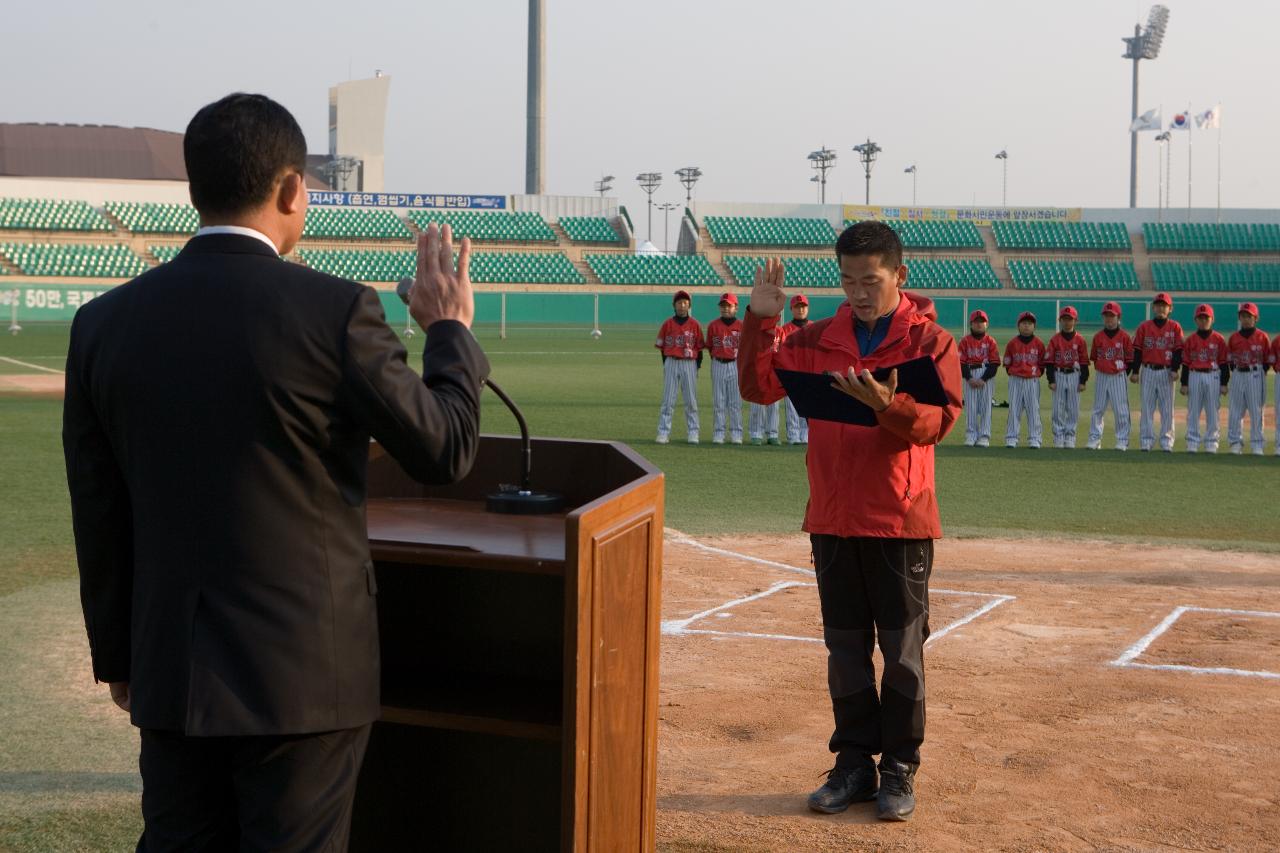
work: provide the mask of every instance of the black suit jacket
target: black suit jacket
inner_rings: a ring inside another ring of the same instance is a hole
[[[194,735],[252,735],[303,733],[361,726],[379,716],[379,656],[375,606],[376,582],[368,551],[365,513],[367,453],[372,435],[415,477],[425,482],[447,483],[466,475],[478,447],[479,396],[489,363],[467,328],[453,321],[438,322],[428,329],[423,378],[412,371],[372,289],[283,261],[263,242],[246,236],[208,235],[192,239],[177,258],[82,306],[73,322],[67,366],[63,435],[86,626],[98,681],[130,681],[133,724]]]

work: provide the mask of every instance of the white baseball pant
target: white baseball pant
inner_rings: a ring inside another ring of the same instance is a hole
[[[1280,456],[1280,363],[1276,368],[1276,372],[1274,394],[1274,412],[1273,416],[1274,436],[1274,449],[1275,455]]]
[[[712,359],[711,371],[713,398],[713,441],[723,441],[726,431],[726,420],[730,439],[736,443],[740,443],[743,435],[742,412],[742,402],[739,389],[736,362],[722,362]]]
[[[1154,446],[1156,437],[1153,428],[1154,413],[1159,409],[1161,431],[1159,435],[1161,450],[1171,450],[1174,442],[1173,407],[1173,388],[1170,371],[1166,368],[1155,368],[1145,365],[1140,370],[1141,413],[1140,418],[1140,449],[1149,451]]]
[[[1188,451],[1195,452],[1201,448],[1210,453],[1216,453],[1219,445],[1220,427],[1220,398],[1221,378],[1220,373],[1216,368],[1208,371],[1190,370],[1188,378],[1186,442]],[[1205,426],[1203,434],[1201,433],[1200,422],[1202,411],[1204,416]]]
[[[1113,413],[1117,449],[1127,449],[1130,432],[1130,410],[1126,374],[1095,372],[1093,378],[1095,391],[1089,438],[1089,447],[1100,447],[1103,434],[1105,411],[1110,407]]]
[[[1234,446],[1243,444],[1242,419],[1247,412],[1250,420],[1250,440],[1251,450],[1256,453],[1261,453],[1265,439],[1262,420],[1262,412],[1265,401],[1265,378],[1260,366],[1249,370],[1232,370],[1228,393],[1228,443]]]
[[[966,413],[966,421],[965,442],[966,446],[987,446],[990,440],[993,391],[994,380],[984,381],[981,388],[973,388],[966,381],[963,387],[963,403]]]
[[[669,357],[664,360],[664,388],[657,433],[661,437],[667,437],[670,433],[677,396],[682,397],[685,410],[688,438],[692,440],[697,438],[699,433],[699,415],[696,394],[697,365],[695,359],[688,359]]]
[[[1079,416],[1079,405],[1080,399],[1079,384],[1080,372],[1066,373],[1055,371],[1052,413],[1052,428],[1055,448],[1075,448]]]
[[[1011,376],[1009,380],[1008,393],[1010,409],[1006,434],[1006,446],[1016,447],[1018,442],[1021,418],[1025,412],[1028,428],[1028,442],[1030,447],[1037,448],[1041,447],[1042,429],[1039,400],[1040,396],[1040,379]]]
[[[788,397],[785,401],[786,411],[786,426],[788,442],[792,444],[808,444],[808,428],[807,419],[801,417]]]
[[[749,404],[749,433],[752,440],[766,438],[778,438],[779,411],[781,400],[767,406],[763,406],[753,403]]]

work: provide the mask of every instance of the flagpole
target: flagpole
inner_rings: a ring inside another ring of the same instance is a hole
[[[1222,183],[1221,178],[1222,156],[1222,131],[1220,109],[1215,106],[1215,119],[1218,131],[1217,138],[1217,220],[1220,224],[1222,220],[1222,204],[1221,195]]]
[[[1188,187],[1187,210],[1187,222],[1191,223],[1192,199],[1192,143],[1193,125],[1190,108],[1188,108],[1185,114],[1187,116],[1188,124],[1186,131],[1188,135]]]

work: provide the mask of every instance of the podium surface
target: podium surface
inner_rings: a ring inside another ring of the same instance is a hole
[[[350,849],[641,851],[654,849],[659,600],[663,515],[663,474],[626,446],[605,442],[539,439],[532,442],[535,487],[565,495],[563,513],[521,516],[486,512],[484,495],[519,477],[521,454],[519,439],[484,435],[473,471],[454,486],[425,486],[410,479],[380,446],[370,446],[368,528],[378,596],[383,715],[374,728],[357,791]]]

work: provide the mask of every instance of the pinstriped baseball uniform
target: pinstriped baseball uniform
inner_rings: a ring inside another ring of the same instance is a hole
[[[782,400],[766,406],[762,406],[754,403],[749,404],[748,423],[748,431],[751,439],[778,438],[779,414]]]
[[[1027,419],[1029,447],[1037,448],[1041,447],[1042,433],[1039,399],[1040,389],[1039,381],[1045,356],[1045,344],[1033,335],[1024,340],[1022,336],[1016,336],[1005,345],[1004,364],[1009,377],[1008,393],[1010,406],[1006,436],[1006,447],[1017,447],[1023,414]]]
[[[789,444],[808,444],[808,424],[806,419],[800,417],[794,406],[789,399],[784,399],[787,437]],[[808,324],[808,320],[796,320],[793,315],[793,320],[781,328],[781,338],[780,345],[789,337],[802,329]],[[794,315],[796,308],[793,300],[792,310]]]
[[[690,443],[697,442],[699,435],[699,419],[696,395],[697,359],[705,344],[701,327],[692,316],[681,318],[675,315],[665,321],[659,331],[655,345],[663,355],[664,388],[658,426],[658,441],[666,441],[670,432],[677,398],[682,396],[686,415],[687,436]]]
[[[1000,355],[997,342],[985,332],[980,337],[971,332],[956,341],[962,366],[962,379],[984,379],[982,388],[972,388],[966,380],[962,388],[966,417],[965,446],[985,446],[989,445],[991,429],[991,416],[994,382],[994,370],[1000,363]],[[988,366],[992,368],[992,377],[986,378]]]
[[[1228,441],[1235,453],[1243,444],[1243,417],[1247,412],[1250,422],[1250,446],[1253,453],[1261,455],[1265,440],[1262,419],[1266,388],[1265,370],[1270,344],[1268,336],[1260,329],[1254,329],[1249,335],[1242,334],[1243,330],[1233,333],[1228,341],[1229,356],[1232,368],[1228,396]]]
[[[1155,446],[1154,415],[1158,409],[1161,426],[1159,438],[1161,450],[1172,451],[1174,439],[1173,408],[1173,376],[1171,369],[1178,369],[1184,338],[1182,326],[1171,318],[1160,323],[1155,320],[1147,320],[1140,324],[1134,335],[1135,359],[1141,362],[1139,377],[1142,402],[1140,420],[1140,449],[1149,450]]]
[[[1118,328],[1110,335],[1105,329],[1095,333],[1090,350],[1090,358],[1094,366],[1094,402],[1091,418],[1088,448],[1100,449],[1103,435],[1105,414],[1108,408],[1112,409],[1116,440],[1115,447],[1120,450],[1127,449],[1130,433],[1130,409],[1126,376],[1126,370],[1133,357],[1131,337],[1122,329]]]
[[[1186,442],[1188,452],[1196,452],[1202,448],[1207,452],[1216,454],[1219,444],[1220,424],[1220,395],[1223,377],[1222,368],[1227,358],[1227,344],[1221,334],[1215,331],[1204,333],[1196,330],[1185,339],[1183,351],[1183,384],[1187,389],[1187,409]],[[1205,425],[1201,433],[1201,415]]]
[[[742,403],[739,390],[736,360],[739,351],[742,323],[737,317],[726,318],[722,316],[710,322],[707,329],[708,348],[712,357],[711,372],[713,399],[713,443],[723,443],[727,430],[731,443],[741,443],[743,434]]]
[[[1046,348],[1046,365],[1053,367],[1053,374],[1048,378],[1053,385],[1052,428],[1055,448],[1075,448],[1078,425],[1081,382],[1087,380],[1088,352],[1082,336],[1074,331],[1070,333],[1060,332],[1052,337]]]
[[[1280,332],[1273,339],[1269,350],[1268,363],[1275,376],[1273,425],[1274,429],[1274,454],[1280,457]]]

